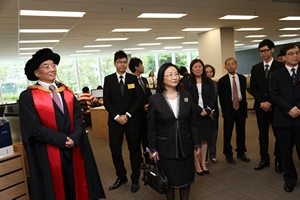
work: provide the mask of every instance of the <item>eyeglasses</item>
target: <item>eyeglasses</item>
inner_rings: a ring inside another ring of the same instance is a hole
[[[298,51],[296,52],[292,52],[286,53],[286,55],[291,56],[295,55],[298,56],[300,52]]]
[[[179,73],[171,73],[163,75],[166,77],[171,77],[175,76],[175,77],[179,76]]]
[[[266,49],[262,50],[259,50],[260,53],[263,54],[261,53],[266,53],[270,51],[270,49]]]
[[[115,63],[122,64],[127,64],[127,61],[118,61]]]
[[[56,69],[57,65],[58,64],[53,63],[51,64],[43,64],[45,65],[38,67],[40,68],[48,70],[51,68]]]

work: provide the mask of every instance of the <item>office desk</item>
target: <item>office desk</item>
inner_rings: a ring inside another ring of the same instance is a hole
[[[97,138],[104,138],[108,139],[108,124],[107,126],[108,118],[108,113],[104,107],[105,106],[101,106],[99,107],[92,108],[90,109],[91,113],[92,127],[93,136]]]

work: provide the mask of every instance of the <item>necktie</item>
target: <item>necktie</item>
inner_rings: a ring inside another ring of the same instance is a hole
[[[233,92],[232,91],[233,97],[233,108],[236,110],[240,109],[239,108],[239,103],[238,94],[237,85],[235,80],[235,76],[232,76],[233,80],[232,86]]]
[[[138,81],[145,95],[145,86],[143,81],[141,77],[138,77]]]
[[[267,79],[268,78],[269,70],[269,65],[267,64],[264,66],[266,67],[265,70],[265,78]]]
[[[292,73],[292,77],[291,75],[293,83],[296,83],[296,77],[295,68],[293,68],[291,69]]]
[[[55,90],[55,86],[51,85],[50,84],[49,88],[52,92],[52,98],[57,105],[64,114],[64,112],[63,107],[61,102]]]
[[[124,87],[123,76],[118,77],[120,78],[120,87],[121,93],[123,96],[124,91]]]

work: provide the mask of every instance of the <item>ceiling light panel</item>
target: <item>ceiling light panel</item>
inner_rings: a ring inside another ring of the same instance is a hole
[[[245,36],[245,38],[260,38],[268,36],[266,35],[249,35]]]
[[[262,28],[239,28],[234,31],[258,31],[264,29]]]
[[[127,40],[130,38],[99,38],[94,41],[118,41]]]
[[[85,12],[78,12],[60,11],[55,11],[37,10],[21,10],[20,13],[21,16],[38,16],[55,17],[83,17],[85,14]]]
[[[298,34],[282,34],[284,35],[279,35],[279,37],[295,37],[300,35]]]
[[[69,29],[20,29],[20,31],[18,32],[23,33],[65,33],[69,31]]]
[[[278,29],[281,31],[295,31],[300,30],[300,27],[285,27],[287,28]]]
[[[259,16],[249,15],[226,15],[224,16],[219,18],[219,19],[230,20],[250,20],[258,17]]]
[[[137,46],[155,46],[163,44],[161,43],[139,43],[141,44],[137,44]]]
[[[175,39],[181,39],[185,37],[159,37],[155,39],[158,40],[162,40]]]
[[[213,30],[213,28],[186,28],[181,30],[182,31],[187,31],[187,32],[191,31],[192,32],[193,31],[200,32]]]
[[[187,15],[188,14],[176,13],[143,13],[136,18],[181,18]]]
[[[118,28],[120,29],[115,29],[111,31],[113,32],[147,32],[153,29],[149,28]]]
[[[286,17],[279,19],[280,20],[300,20],[300,16],[290,16]]]
[[[23,40],[19,41],[19,43],[55,43],[60,41],[58,40]]]

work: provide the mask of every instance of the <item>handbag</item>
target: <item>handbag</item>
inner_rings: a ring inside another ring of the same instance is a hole
[[[151,160],[149,164],[144,170],[144,172],[142,180],[144,181],[144,185],[148,185],[156,191],[161,194],[163,194],[167,192],[168,188],[168,180],[164,173],[159,164],[159,163],[158,159],[155,164],[153,160]]]

